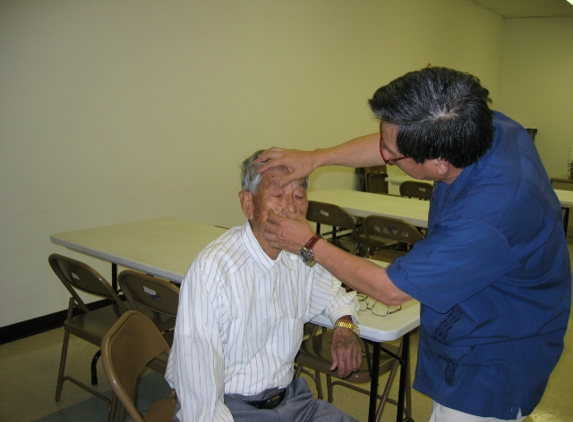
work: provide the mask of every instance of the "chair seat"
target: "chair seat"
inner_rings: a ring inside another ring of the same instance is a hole
[[[123,312],[116,303],[91,311],[87,314],[80,314],[64,321],[64,328],[72,334],[85,340],[95,345],[100,346],[102,338],[121,316]]]
[[[362,363],[360,369],[344,379],[340,379],[337,372],[330,370],[332,359],[330,349],[333,336],[333,330],[320,329],[321,331],[316,330],[316,326],[311,326],[310,337],[303,342],[295,361],[298,367],[294,376],[299,376],[302,371],[311,376],[315,383],[319,400],[322,398],[321,373],[325,373],[328,393],[328,402],[332,403],[334,400],[333,389],[336,385],[351,389],[372,397],[371,385],[366,389],[361,384],[371,383],[371,366],[373,349],[368,342],[364,341],[362,348]],[[388,373],[388,378],[382,392],[375,391],[378,404],[374,421],[379,421],[387,401],[397,405],[397,401],[389,397],[390,390],[398,370],[401,366],[399,357],[402,353],[402,338],[394,341],[382,343],[380,351],[380,363],[378,369],[378,376]],[[411,401],[409,373],[406,372],[408,386],[405,391],[407,405],[404,409],[406,417],[405,422],[411,415]],[[308,371],[313,370],[314,374]]]
[[[175,411],[177,404],[177,399],[161,399],[154,402],[144,417],[144,422],[163,422],[172,421]]]
[[[167,353],[163,353],[155,358],[147,364],[147,367],[156,372],[164,375],[166,372],[167,365],[169,356]]]
[[[175,324],[176,318],[162,314],[143,307],[139,307],[135,310],[138,310],[142,312],[155,323],[162,332],[167,331],[174,328]],[[133,307],[126,303],[127,308],[133,309]]]

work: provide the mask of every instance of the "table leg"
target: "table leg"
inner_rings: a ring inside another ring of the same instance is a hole
[[[368,420],[370,422],[375,422],[376,418],[378,388],[379,384],[379,373],[380,359],[381,343],[376,341],[373,345],[373,351],[371,373],[371,386],[370,393],[369,413]]]
[[[400,379],[398,396],[397,411],[397,415],[396,422],[403,422],[404,412],[404,402],[408,379],[407,375],[409,370],[409,358],[410,354],[409,349],[409,338],[410,334],[406,333],[403,337],[402,344],[402,355],[400,361],[401,366],[400,373]]]
[[[117,264],[113,263],[112,264],[112,286],[115,291],[118,291],[117,268]]]

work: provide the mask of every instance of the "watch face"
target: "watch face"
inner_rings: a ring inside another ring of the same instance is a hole
[[[307,249],[304,247],[299,251],[299,256],[302,262],[309,266],[313,266],[315,262],[314,257],[312,251]]]

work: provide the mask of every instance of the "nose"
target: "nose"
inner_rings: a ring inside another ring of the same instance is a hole
[[[297,209],[296,203],[293,197],[294,196],[288,195],[286,197],[285,210],[292,213],[296,213]]]

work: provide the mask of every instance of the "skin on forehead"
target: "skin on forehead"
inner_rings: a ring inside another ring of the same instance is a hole
[[[279,166],[270,169],[262,173],[261,181],[257,189],[258,194],[262,188],[266,189],[283,190],[290,186],[295,187],[302,187],[306,189],[307,185],[306,178],[297,179],[291,182],[287,185],[281,188],[279,182],[284,176],[290,173],[287,167],[283,166]]]

